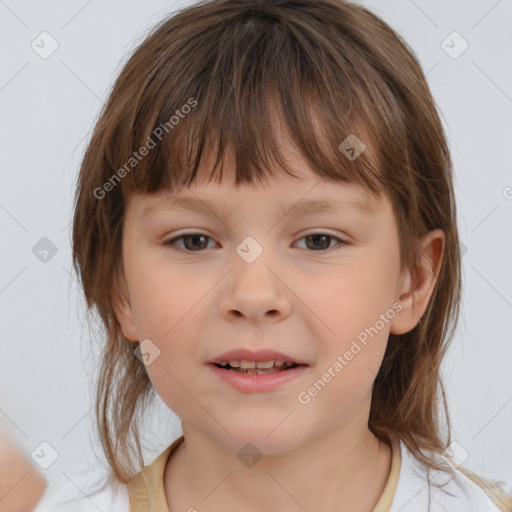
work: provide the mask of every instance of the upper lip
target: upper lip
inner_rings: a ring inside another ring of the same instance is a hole
[[[307,365],[307,363],[288,355],[272,350],[266,349],[252,350],[241,348],[239,349],[231,350],[209,361],[209,363],[215,364],[219,364],[223,361],[242,361],[240,360],[248,361],[261,362],[275,360],[289,361],[298,364],[302,364]]]

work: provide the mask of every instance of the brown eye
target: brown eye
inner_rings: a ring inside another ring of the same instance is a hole
[[[210,238],[204,235],[200,234],[185,234],[165,242],[164,246],[167,245],[175,246],[179,249],[184,250],[188,252],[195,252],[200,251],[206,248],[208,244],[207,240],[211,240]],[[183,240],[184,247],[179,246],[175,243],[180,240]]]
[[[327,249],[330,245],[331,237],[327,235],[311,235],[306,237],[306,244],[309,248],[320,249]],[[307,244],[311,241],[311,245]]]
[[[341,245],[346,243],[344,241],[334,236],[322,233],[318,233],[305,236],[301,240],[306,240],[306,248],[315,251],[323,251],[327,250],[331,248],[331,243],[334,239],[339,243],[335,245]]]

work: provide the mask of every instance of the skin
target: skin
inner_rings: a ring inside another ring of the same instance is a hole
[[[444,248],[444,233],[437,229],[423,238],[424,266],[400,272],[398,228],[389,198],[377,199],[357,185],[320,180],[293,151],[288,152],[288,162],[300,179],[282,173],[265,184],[234,186],[234,165],[229,157],[225,162],[222,183],[200,180],[177,194],[214,202],[202,213],[185,210],[173,211],[166,209],[175,199],[167,194],[135,195],[129,198],[123,229],[123,269],[121,281],[114,286],[116,314],[126,338],[133,342],[149,338],[161,353],[146,369],[159,396],[182,420],[185,441],[167,462],[164,480],[165,493],[170,510],[224,511],[371,511],[381,495],[390,472],[391,448],[377,439],[368,428],[372,386],[384,356],[388,335],[409,332],[423,315],[436,282]],[[310,364],[303,375],[269,393],[244,393],[226,385],[206,366],[207,360],[238,347],[273,348]],[[311,386],[348,349],[357,335],[399,301],[402,308],[379,332],[306,406],[298,402],[297,395]],[[291,207],[304,199],[327,199],[341,204],[354,199],[365,201],[372,211],[363,213],[350,206],[340,206],[339,212],[297,216]],[[249,235],[263,247],[263,253],[250,265],[239,256],[235,248]],[[252,467],[245,467],[237,457],[238,450],[250,440],[264,456]],[[187,240],[193,250],[186,251],[186,239],[175,241],[182,252],[163,242],[192,231],[208,237],[205,241]],[[324,245],[304,237],[316,233],[334,236]],[[143,216],[145,207],[158,207],[151,215]]]
[[[10,438],[1,432],[0,437],[0,512],[29,512],[33,510],[41,499],[47,487],[47,483],[44,477],[29,460],[19,447],[14,444]]]

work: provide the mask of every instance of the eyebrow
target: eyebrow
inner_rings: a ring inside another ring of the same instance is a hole
[[[337,200],[321,199],[307,199],[300,200],[294,205],[292,204],[285,206],[284,211],[298,215],[321,213],[339,213],[345,209],[350,208],[364,214],[369,214],[373,212],[373,208],[365,201],[353,199],[341,199]],[[148,205],[144,208],[142,215],[145,216],[154,212],[163,211],[184,210],[186,209],[197,212],[214,211],[216,206],[208,200],[199,199],[192,197],[177,197],[168,202]]]

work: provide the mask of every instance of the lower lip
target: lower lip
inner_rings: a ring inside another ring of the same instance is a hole
[[[270,391],[298,377],[304,373],[306,369],[306,365],[302,365],[286,370],[265,374],[245,374],[234,371],[222,369],[213,364],[209,363],[208,365],[214,373],[225,382],[238,390],[248,392],[257,393]]]

